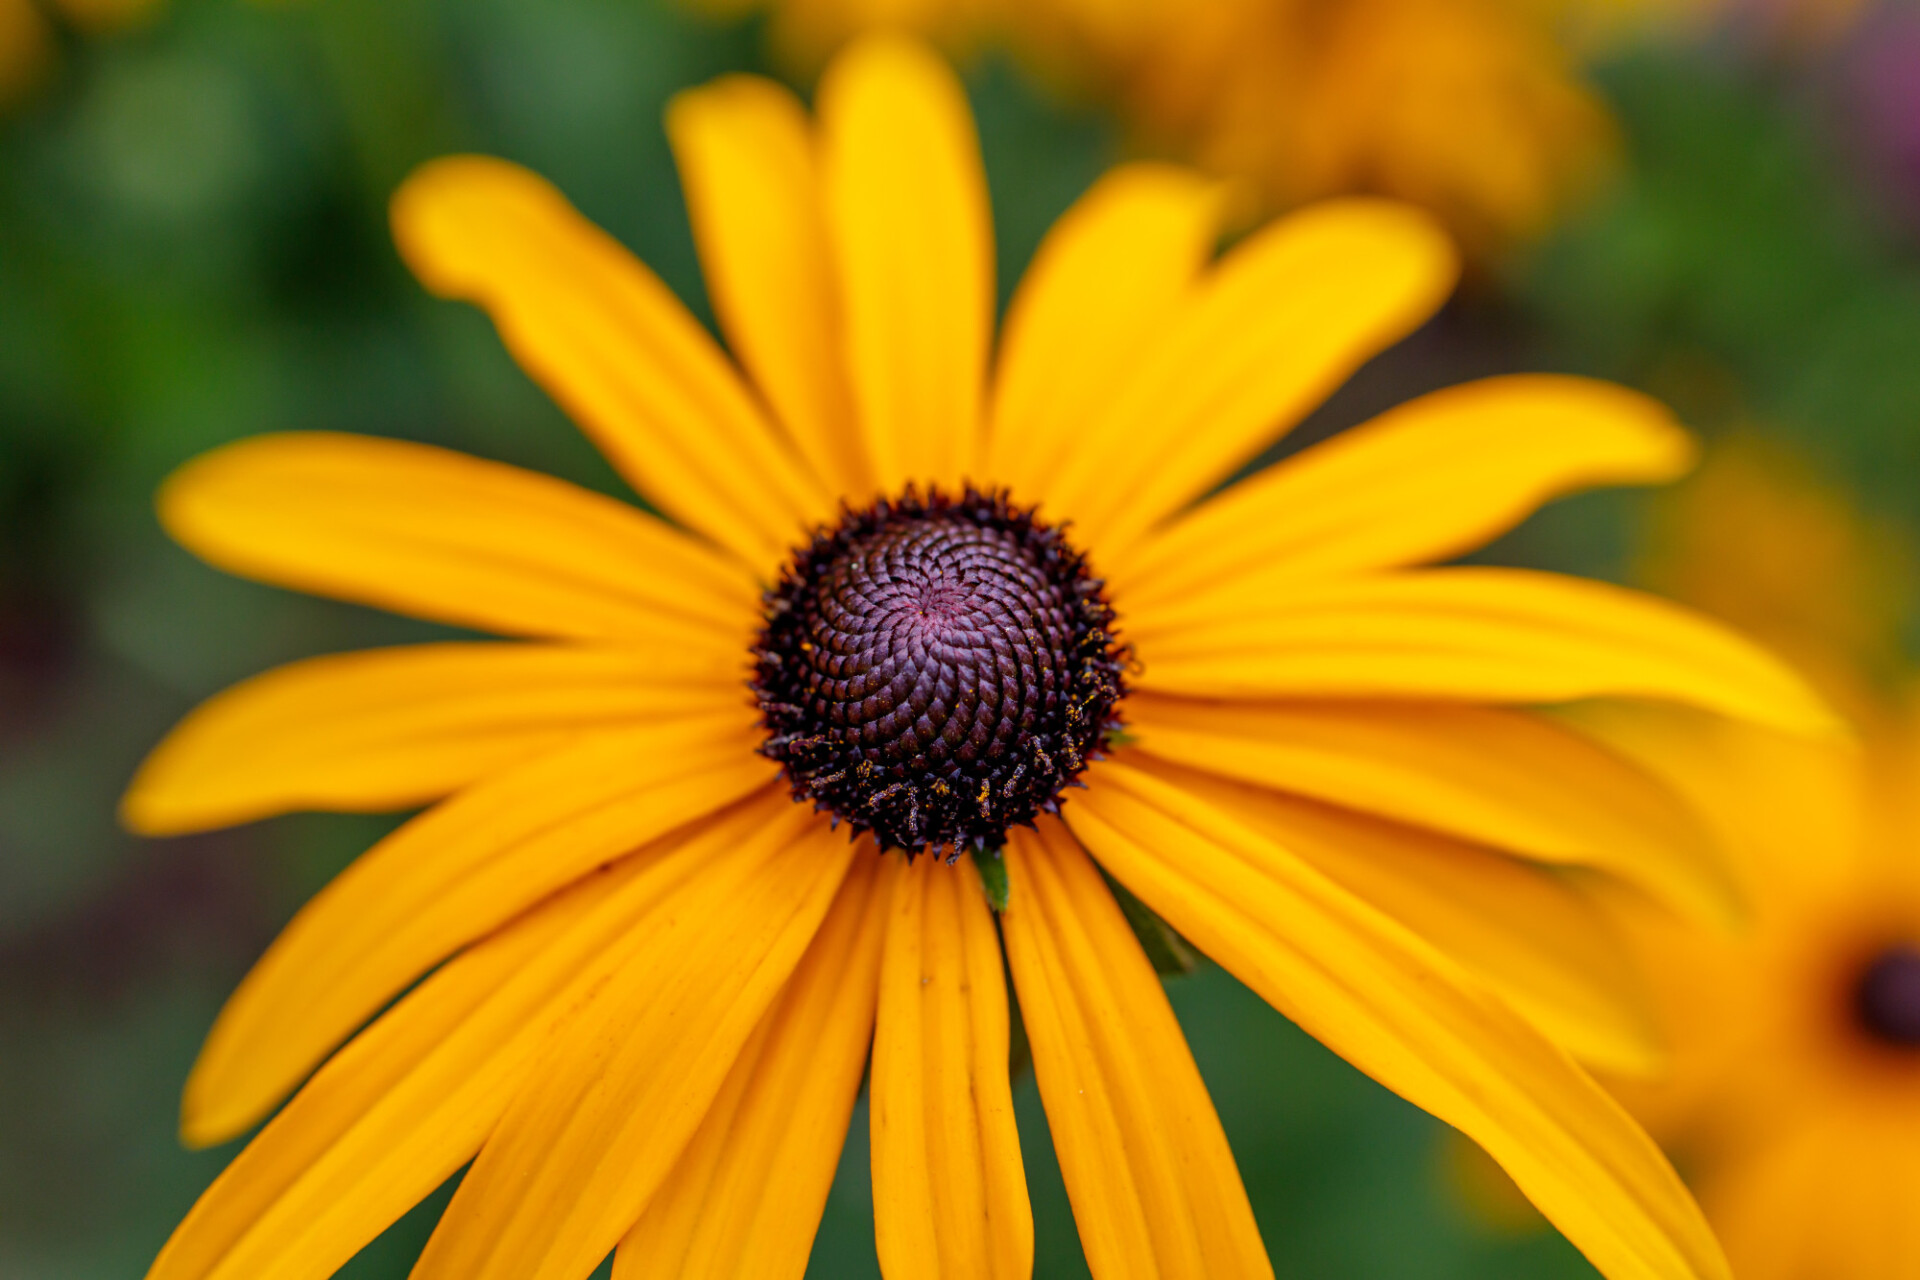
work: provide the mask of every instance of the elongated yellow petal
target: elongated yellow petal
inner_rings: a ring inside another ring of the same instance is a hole
[[[833,276],[813,139],[804,108],[789,90],[759,77],[732,75],[677,95],[668,108],[667,123],[715,316],[736,356],[758,385],[801,452],[834,493],[859,501],[873,486],[855,428],[842,343],[838,282]]]
[[[406,825],[361,857],[300,912],[230,998],[188,1079],[184,1127],[190,1142],[219,1142],[252,1124],[357,1025],[439,960],[594,868],[732,803],[769,782],[772,768],[753,754],[754,732],[746,714],[720,721],[688,720],[602,733],[460,794]]]
[[[1273,1275],[1233,1155],[1157,975],[1094,865],[1062,826],[1048,819],[1037,835],[1016,830],[1004,851],[1011,886],[1001,925],[1048,1121],[1090,1269],[1097,1280],[1216,1280]]]
[[[806,524],[831,516],[832,499],[772,427],[722,352],[665,286],[621,245],[586,220],[545,180],[506,161],[469,156],[435,160],[416,171],[393,197],[391,222],[402,254],[425,286],[442,296],[474,302],[487,310],[516,359],[574,418],[628,480],[662,510],[763,569],[779,560]]]
[[[693,633],[678,643],[610,647],[537,644],[432,644],[328,656],[289,664],[252,678],[204,703],[177,726],[143,763],[122,804],[124,821],[142,834],[161,835],[209,829],[298,809],[381,811],[418,806],[568,743],[593,730],[677,717],[721,715],[741,702],[741,659]]]
[[[253,437],[202,455],[173,474],[159,492],[159,512],[168,533],[197,555],[231,573],[425,618],[514,635],[647,641],[673,623],[701,628],[723,644],[751,633],[757,604],[754,580],[740,565],[630,506],[542,475],[432,447],[329,432]]]
[[[1727,1266],[1702,1216],[1657,1148],[1613,1100],[1563,1054],[1435,949],[1254,830],[1174,786],[1111,761],[1094,773],[1092,790],[1065,811],[1073,831],[1118,878],[1185,935],[1303,1028],[1385,1085],[1474,1138],[1507,1169],[1521,1189],[1610,1280],[1728,1276]]]
[[[1664,1067],[1667,1055],[1639,969],[1593,899],[1560,873],[1454,840],[1156,761],[1144,754],[1128,756],[1129,763],[1180,787],[1271,838],[1359,897],[1411,929],[1471,972],[1559,1045],[1587,1064],[1621,1075],[1648,1076]]]
[[[1592,581],[1530,571],[1473,567],[1427,570],[1301,583],[1278,595],[1222,588],[1171,608],[1128,616],[1129,634],[1145,667],[1139,682],[1144,689],[1200,696],[1252,698],[1393,698],[1541,704],[1610,696],[1669,700],[1794,731],[1834,734],[1838,723],[1804,682],[1778,659],[1702,615],[1647,595]]]
[[[1024,500],[1044,502],[1055,518],[1072,517],[1072,510],[1058,503],[1051,487],[1064,459],[1087,441],[1086,424],[1111,402],[1133,366],[1189,294],[1217,236],[1222,202],[1218,187],[1183,169],[1139,162],[1112,170],[1097,182],[1050,230],[1021,282],[1008,313],[993,389],[985,473]]]
[[[993,309],[992,224],[973,122],[963,89],[947,66],[922,46],[880,35],[856,44],[837,58],[822,79],[816,102],[822,133],[826,212],[840,282],[851,384],[873,480],[890,493],[912,480],[953,486],[975,472]]]
[[[803,1276],[867,1061],[877,998],[878,968],[898,859],[880,857],[869,847],[861,850],[819,935],[736,1065],[693,1140],[615,1256],[614,1280],[797,1280]]]
[[[1182,517],[1108,570],[1110,585],[1133,608],[1144,608],[1229,579],[1281,584],[1301,577],[1396,567],[1447,559],[1485,543],[1555,496],[1599,484],[1652,483],[1674,479],[1692,464],[1695,446],[1662,404],[1613,384],[1563,376],[1519,375],[1486,379],[1422,396],[1234,487]]]
[[[882,966],[870,1093],[876,1241],[882,1272],[892,1280],[1024,1280],[1032,1270],[1033,1226],[1011,1101],[1008,1060],[1010,1030],[1004,973],[991,913],[973,868],[922,854],[896,881]]]
[[[605,974],[605,985],[573,1024],[549,1044],[471,1167],[413,1271],[414,1280],[572,1280],[589,1274],[634,1224],[699,1127],[739,1055],[813,940],[848,869],[856,847],[815,817],[801,836],[722,894],[712,877],[698,882],[702,894],[662,921],[628,963]]]
[[[471,1158],[528,1077],[539,1052],[604,982],[607,972],[641,958],[656,929],[686,908],[738,890],[743,880],[789,849],[805,820],[784,797],[762,802],[596,873],[449,962],[328,1061],[205,1193],[157,1259],[149,1280],[321,1280]]]
[[[1738,915],[1738,893],[1709,833],[1676,794],[1643,770],[1583,735],[1525,712],[1435,703],[1216,703],[1142,693],[1126,703],[1130,731],[1147,751],[1169,761],[1424,827],[1540,861],[1593,866],[1625,878],[1683,910],[1724,923]]]
[[[1436,223],[1410,207],[1369,200],[1340,200],[1313,206],[1258,231],[1226,257],[1140,360],[1107,410],[1083,422],[1083,441],[1048,488],[1048,500],[1077,521],[1088,545],[1098,548],[1103,562],[1116,564],[1148,530],[1222,480],[1264,445],[1284,432],[1371,356],[1405,335],[1435,311],[1454,283],[1457,267],[1453,249]]]

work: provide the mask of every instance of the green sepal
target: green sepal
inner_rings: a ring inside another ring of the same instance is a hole
[[[1191,975],[1200,965],[1200,954],[1176,930],[1102,869],[1101,873],[1156,972],[1165,977]]]
[[[998,846],[988,847],[981,843],[975,843],[972,849],[973,860],[979,872],[983,888],[990,904],[995,912],[1005,911],[1009,900],[1010,884],[1002,848]]]

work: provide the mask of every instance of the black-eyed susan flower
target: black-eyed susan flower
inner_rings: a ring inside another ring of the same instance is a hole
[[[1920,709],[1909,673],[1890,681],[1879,660],[1895,648],[1884,625],[1899,578],[1882,577],[1886,553],[1834,492],[1808,480],[1805,460],[1744,444],[1716,462],[1669,515],[1661,558],[1664,573],[1792,653],[1859,721],[1860,747],[1786,739],[1751,727],[1699,722],[1683,714],[1609,716],[1609,735],[1678,784],[1721,833],[1752,906],[1752,927],[1733,937],[1684,931],[1629,900],[1621,911],[1652,980],[1673,1047],[1672,1072],[1660,1080],[1621,1085],[1621,1093],[1683,1161],[1743,1280],[1800,1280],[1804,1277],[1891,1278],[1920,1275],[1920,905]],[[1740,529],[1749,530],[1744,555],[1764,562],[1742,569],[1729,554]]]
[[[994,348],[989,214],[973,128],[958,82],[915,45],[864,42],[828,70],[813,123],[785,90],[737,76],[680,97],[668,118],[726,354],[642,266],[534,175],[494,159],[445,159],[418,172],[393,203],[401,251],[431,290],[484,305],[510,348],[666,518],[532,474],[423,446],[324,433],[251,439],[189,463],[160,496],[168,529],[211,562],[249,576],[517,637],[324,657],[259,676],[195,712],[145,764],[125,803],[136,828],[183,832],[294,808],[429,808],[361,858],[296,917],[223,1011],[186,1088],[185,1136],[202,1144],[238,1135],[292,1096],[193,1209],[153,1268],[158,1277],[324,1276],[441,1182],[467,1169],[415,1272],[422,1277],[582,1277],[617,1246],[616,1275],[799,1275],[869,1059],[876,1236],[888,1276],[1019,1276],[1031,1269],[1032,1227],[1009,1092],[1009,968],[1084,1246],[1096,1275],[1265,1276],[1270,1270],[1225,1138],[1156,976],[1105,875],[1360,1068],[1483,1143],[1580,1248],[1615,1277],[1721,1276],[1719,1251],[1658,1149],[1568,1055],[1641,1066],[1651,1053],[1596,920],[1548,867],[1590,865],[1707,909],[1722,889],[1686,811],[1642,771],[1517,707],[1611,693],[1669,699],[1803,729],[1824,714],[1789,673],[1713,624],[1625,590],[1535,572],[1417,566],[1470,548],[1568,486],[1672,476],[1690,447],[1662,410],[1625,390],[1559,377],[1493,380],[1426,397],[1212,498],[1212,491],[1368,357],[1427,317],[1451,287],[1456,259],[1429,218],[1385,202],[1329,203],[1263,229],[1214,262],[1216,193],[1181,170],[1127,167],[1097,183],[1043,245]]]

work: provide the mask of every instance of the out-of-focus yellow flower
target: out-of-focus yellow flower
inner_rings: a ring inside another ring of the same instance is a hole
[[[993,31],[1010,38],[1053,78],[1117,103],[1140,144],[1241,180],[1264,208],[1288,207],[1333,194],[1363,192],[1404,198],[1439,214],[1475,254],[1540,232],[1605,170],[1615,147],[1615,127],[1600,100],[1582,84],[1554,32],[1569,24],[1567,12],[1514,0],[1031,0],[695,0],[724,11],[770,8],[779,51],[804,68],[858,29],[874,24],[911,28],[959,45]]]
[[[1150,145],[1190,155],[1216,173],[1248,179],[1267,204],[1289,206],[1337,192],[1374,192],[1415,202],[1441,215],[1472,251],[1484,251],[1539,232],[1604,170],[1615,143],[1612,122],[1599,100],[1577,80],[1567,54],[1550,37],[1547,22],[1507,0],[1246,0],[1198,6],[1173,0],[1055,0],[1085,10],[1131,6],[1133,20],[1081,23],[1133,125]]]
[[[1659,1086],[1622,1085],[1619,1092],[1681,1159],[1743,1280],[1920,1276],[1920,925],[1920,700],[1907,696],[1868,697],[1886,638],[1872,630],[1892,612],[1871,537],[1828,493],[1783,468],[1777,456],[1747,447],[1709,468],[1665,526],[1668,577],[1700,602],[1756,627],[1854,702],[1864,747],[1811,743],[1681,716],[1639,715],[1607,725],[1608,737],[1681,786],[1734,852],[1751,902],[1752,930],[1734,938],[1704,936],[1630,904],[1622,915],[1655,985],[1674,1052],[1674,1072]]]

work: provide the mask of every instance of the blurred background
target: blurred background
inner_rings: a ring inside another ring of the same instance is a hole
[[[195,701],[267,665],[319,652],[426,637],[429,627],[223,578],[163,540],[149,498],[168,470],[214,444],[269,429],[340,429],[432,441],[619,491],[611,471],[509,361],[479,313],[428,299],[402,270],[385,233],[385,197],[415,163],[454,150],[499,153],[544,172],[709,319],[660,119],[671,93],[731,68],[764,71],[806,88],[827,50],[874,13],[874,0],[675,4],[662,0],[172,0],[0,0],[0,1280],[136,1277],[233,1148],[189,1154],[173,1138],[178,1088],[222,998],[299,904],[391,823],[304,815],[204,837],[150,843],[118,832],[113,806],[140,755]],[[1659,394],[1707,437],[1760,440],[1815,476],[1898,547],[1920,547],[1920,10],[1865,0],[1488,0],[1223,0],[1219,5],[1032,0],[1000,13],[991,0],[896,0],[887,16],[927,28],[960,57],[979,120],[997,221],[1002,302],[1046,227],[1107,163],[1135,153],[1180,157],[1238,179],[1243,222],[1329,191],[1377,190],[1427,203],[1452,224],[1473,260],[1466,286],[1436,322],[1370,366],[1282,448],[1290,451],[1424,389],[1519,368],[1602,374]],[[1320,1277],[1574,1277],[1592,1272],[1426,1118],[1363,1079],[1216,969],[1173,980],[1173,997],[1223,1117],[1279,1273]],[[1477,558],[1636,579],[1659,496],[1604,493],[1559,504]],[[813,1259],[818,1277],[875,1275],[863,1111],[857,1116]],[[1038,1276],[1085,1274],[1031,1078],[1017,1090],[1038,1222]],[[392,1229],[344,1273],[362,1280],[404,1276],[445,1196]]]

